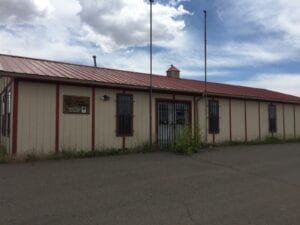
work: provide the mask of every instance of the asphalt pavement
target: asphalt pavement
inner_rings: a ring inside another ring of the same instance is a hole
[[[195,154],[191,156],[184,156],[161,152],[153,153],[103,157],[98,158],[67,160],[58,160],[30,163],[0,164],[0,225],[133,225],[192,225],[196,224],[207,225],[300,225],[300,144],[281,144],[273,145],[223,147]]]

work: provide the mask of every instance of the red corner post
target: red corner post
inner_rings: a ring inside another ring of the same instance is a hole
[[[95,87],[93,87],[92,90],[92,135],[91,139],[92,138],[91,142],[92,146],[90,147],[92,147],[92,151],[96,150],[95,149]]]
[[[14,79],[13,86],[13,112],[12,129],[12,155],[13,157],[16,156],[17,150],[17,142],[18,124],[18,93],[19,81],[16,79]]]
[[[60,105],[60,84],[56,84],[56,113],[55,130],[55,152],[57,153],[59,150],[59,121]]]

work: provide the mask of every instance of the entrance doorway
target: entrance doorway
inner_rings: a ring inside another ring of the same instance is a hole
[[[159,100],[156,105],[157,117],[157,142],[159,146],[167,146],[175,144],[176,139],[190,124],[191,119],[190,116],[190,102],[173,101],[167,100]]]

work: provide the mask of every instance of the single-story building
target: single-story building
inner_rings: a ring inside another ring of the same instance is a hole
[[[194,132],[197,128],[207,136],[207,142],[216,143],[228,141],[243,141],[260,140],[268,136],[274,135],[281,138],[296,138],[300,136],[300,98],[298,97],[262,89],[207,82],[207,102],[204,97],[204,82],[180,78],[178,69],[173,66],[167,71],[167,76],[152,75],[152,104],[149,104],[149,92],[150,74],[72,64],[47,60],[0,54],[1,124],[1,142],[12,156],[21,156],[30,153],[47,154],[64,150],[85,151],[113,148],[130,148],[149,142],[149,137],[152,136],[152,142],[161,145],[174,143],[177,131],[189,125]],[[150,135],[150,107],[152,107],[152,135]]]

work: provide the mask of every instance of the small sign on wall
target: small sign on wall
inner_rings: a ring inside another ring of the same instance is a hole
[[[90,112],[90,99],[89,97],[75,96],[64,95],[63,98],[63,113],[68,114],[89,114]]]

